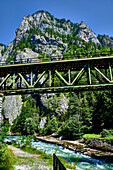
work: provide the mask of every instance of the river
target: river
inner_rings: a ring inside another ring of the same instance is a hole
[[[72,162],[72,163],[77,165],[77,169],[80,170],[88,170],[86,169],[95,170],[101,170],[99,169],[108,170],[113,170],[113,163],[106,162],[105,160],[94,159],[88,156],[82,154],[78,152],[75,152],[71,150],[67,149],[64,147],[53,144],[51,144],[39,141],[33,141],[32,139],[32,147],[36,148],[37,150],[41,150],[47,153],[47,154],[51,154],[51,156],[54,152],[57,156],[61,156],[67,160]],[[17,141],[19,142],[22,137],[16,136],[8,136],[5,140],[5,142],[10,141]]]

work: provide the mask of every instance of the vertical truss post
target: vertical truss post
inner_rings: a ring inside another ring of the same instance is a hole
[[[110,63],[109,61],[109,65],[110,77],[111,82],[112,80],[112,72]]]
[[[15,81],[16,75],[15,77],[15,72],[14,70],[13,77],[13,90],[15,86]]]
[[[53,69],[52,74],[52,86],[56,85],[55,84],[54,82],[55,76],[55,71]]]
[[[6,80],[4,83],[4,90],[6,86]]]
[[[51,77],[52,79],[51,73],[51,69],[49,69],[49,85],[51,88],[51,81],[52,83],[51,79],[52,81]]]
[[[91,75],[90,64],[88,64],[88,74],[89,78],[88,76],[89,80],[89,84],[91,84]]]
[[[31,67],[31,88],[33,85],[33,71]]]
[[[22,86],[21,87],[22,84],[22,78],[20,76],[20,89]]]
[[[69,85],[71,84],[71,71],[69,66],[68,68],[68,73]]]

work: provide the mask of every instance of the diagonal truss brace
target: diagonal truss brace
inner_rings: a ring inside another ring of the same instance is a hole
[[[71,84],[72,86],[78,78],[84,70],[87,64],[85,65],[84,66],[76,76]]]
[[[46,72],[47,71],[43,71],[43,72],[35,82],[33,85],[34,88],[35,86],[45,74]]]
[[[67,85],[69,85],[69,84],[62,76],[56,69],[55,71],[56,75]]]
[[[21,73],[18,73],[18,74],[22,79],[27,86],[30,87],[29,83],[28,83]]]
[[[0,84],[1,87],[5,82],[6,80],[7,82],[7,80],[11,75],[11,73],[7,75]]]
[[[102,74],[102,77],[108,81],[110,84],[111,82],[100,70],[95,67],[94,68],[101,76]]]

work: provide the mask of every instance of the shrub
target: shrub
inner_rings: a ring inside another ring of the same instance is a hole
[[[0,134],[0,142],[2,142],[3,143],[7,135],[8,129],[8,127],[6,126],[2,126],[1,130],[2,130]]]
[[[110,135],[110,133],[108,129],[103,129],[101,133],[101,137],[105,137]]]
[[[10,170],[8,169],[13,170],[14,170],[13,165],[14,154],[11,152],[12,151],[8,149],[7,145],[1,142],[0,143],[0,169],[3,170]]]
[[[113,129],[110,129],[109,131],[112,136],[113,134]]]

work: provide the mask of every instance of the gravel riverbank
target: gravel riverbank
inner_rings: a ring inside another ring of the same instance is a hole
[[[16,148],[12,146],[9,145],[8,148],[12,150],[14,154],[18,159],[18,156],[20,161],[17,161],[17,165],[14,165],[15,169],[16,170],[38,170],[36,169],[41,170],[52,170],[52,167],[47,166],[46,163],[39,159],[37,158],[41,155],[31,154],[23,151],[19,148]]]

